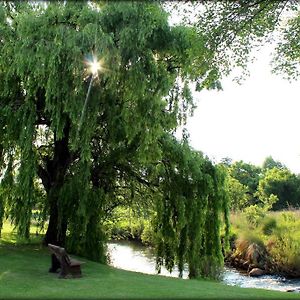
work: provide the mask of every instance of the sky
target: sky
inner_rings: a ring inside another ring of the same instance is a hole
[[[186,126],[190,135],[190,143],[193,148],[201,151],[214,161],[218,162],[223,158],[228,157],[236,161],[240,160],[257,165],[261,165],[266,157],[270,156],[284,164],[294,173],[300,174],[300,81],[295,81],[291,83],[280,76],[272,74],[270,65],[271,57],[270,47],[265,47],[256,54],[257,60],[249,66],[250,76],[240,85],[228,78],[222,81],[223,91],[203,91],[199,93],[195,92],[194,96],[198,107],[194,112],[194,116],[189,118]]]

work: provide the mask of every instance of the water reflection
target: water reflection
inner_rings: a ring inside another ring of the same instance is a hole
[[[132,271],[144,273],[149,274],[157,274],[156,268],[156,261],[154,251],[150,248],[141,246],[139,243],[124,241],[119,241],[117,242],[112,242],[108,243],[108,249],[112,266],[122,269]],[[166,268],[162,267],[160,275],[174,277],[178,277],[179,273],[178,269],[176,267],[171,274]],[[183,275],[184,280],[188,278],[188,274],[186,270]]]
[[[152,249],[143,246],[138,243],[125,241],[120,241],[116,242],[112,242],[108,243],[108,251],[110,256],[111,264],[114,267],[126,270],[150,274],[157,274],[155,267],[155,255]],[[285,279],[279,276],[275,276],[267,275],[259,277],[250,277],[246,274],[243,274],[234,269],[224,268],[223,277],[222,281],[227,285],[244,287],[247,288],[259,288],[282,291],[300,289],[300,279],[295,279],[291,280]],[[178,277],[178,269],[175,268],[171,274],[163,267],[160,275],[174,277]],[[186,269],[183,274],[184,279],[188,279],[188,273]]]

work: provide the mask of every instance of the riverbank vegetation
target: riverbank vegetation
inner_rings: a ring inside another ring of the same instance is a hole
[[[232,236],[234,241],[231,257],[227,260],[234,266],[247,270],[251,267],[257,267],[261,269],[266,273],[275,274],[279,274],[288,277],[300,277],[300,211],[289,210],[276,212],[268,212],[260,215],[255,218],[255,222],[253,222],[253,216],[246,213],[236,213],[231,215],[231,224]]]
[[[299,214],[300,198],[300,176],[292,173],[285,165],[271,157],[267,157],[262,166],[257,166],[241,161],[232,163],[230,159],[224,159],[222,163],[227,170],[228,177],[227,184],[230,201],[231,215],[231,233],[232,249],[227,261],[233,265],[250,271],[254,268],[259,268],[262,273],[275,273],[290,277],[300,277],[299,251],[300,239],[299,231],[300,229]]]
[[[300,212],[297,208],[300,202],[300,181],[299,176],[292,173],[281,163],[268,156],[261,167],[252,165],[242,161],[233,163],[228,158],[221,163],[227,173],[227,188],[231,208],[230,221],[231,225],[230,234],[231,248],[229,252],[224,246],[225,263],[250,272],[255,268],[260,268],[262,274],[278,274],[288,277],[300,277]],[[113,239],[125,239],[138,241],[157,248],[157,234],[155,228],[155,214],[154,210],[138,207],[124,208],[115,209],[113,221],[106,224],[108,236]],[[220,228],[220,235],[224,234],[224,228]]]
[[[278,274],[289,277],[300,277],[300,212],[297,210],[286,210],[284,211],[268,212],[256,214],[247,212],[233,212],[230,217],[231,225],[230,239],[231,243],[231,251],[228,252],[225,260],[227,264],[248,271],[256,267],[263,269],[265,273],[274,274]],[[107,226],[107,232],[111,239],[118,240],[133,240],[138,241],[148,246],[155,247],[155,232],[151,224],[151,219],[136,215],[133,211],[129,214],[125,208],[124,210],[119,210],[119,217],[118,221]]]

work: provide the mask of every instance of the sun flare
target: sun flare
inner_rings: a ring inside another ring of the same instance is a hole
[[[85,58],[86,70],[87,76],[91,75],[94,77],[92,78],[97,78],[100,72],[104,72],[103,63],[96,55],[92,55],[90,56]]]
[[[93,60],[89,63],[89,67],[90,71],[93,75],[93,76],[97,76],[98,72],[102,69],[100,61],[98,61],[96,57],[93,57]]]

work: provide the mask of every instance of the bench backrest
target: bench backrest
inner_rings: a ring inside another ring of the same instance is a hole
[[[71,262],[69,257],[65,249],[65,248],[60,247],[52,244],[48,244],[49,249],[53,252],[61,264],[62,265],[66,265],[70,266]]]

